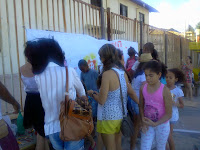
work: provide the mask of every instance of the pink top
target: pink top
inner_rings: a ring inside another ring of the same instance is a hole
[[[127,67],[126,65],[127,69],[126,67],[127,71],[129,71],[130,71],[130,70],[136,61],[134,56],[131,60],[130,57],[127,61]]]
[[[163,94],[164,84],[161,83],[160,88],[159,86],[158,90],[153,93],[149,93],[147,90],[148,83],[147,85],[147,82],[144,86],[143,90],[144,104],[144,116],[150,119],[155,122],[156,122],[160,119],[165,115],[165,105],[163,97]]]

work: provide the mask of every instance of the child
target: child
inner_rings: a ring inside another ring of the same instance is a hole
[[[149,62],[145,65],[144,69],[146,80],[147,83],[141,87],[140,92],[140,113],[142,121],[141,145],[141,150],[151,150],[152,145],[154,138],[155,138],[157,150],[165,150],[166,145],[168,138],[170,130],[169,119],[171,118],[172,112],[172,98],[169,90],[164,84],[160,83],[160,78],[162,74],[162,72],[166,72],[165,67],[162,63],[154,60]]]
[[[135,72],[134,77],[132,81],[132,87],[136,94],[139,99],[140,87],[147,82],[146,81],[145,75],[143,69],[143,68],[148,61],[152,60],[152,57],[150,53],[144,53],[146,54],[142,54],[139,59],[140,64],[138,66]],[[137,104],[132,100],[128,97],[130,99],[128,105],[130,107],[129,110],[133,116],[134,120],[134,134],[131,138],[131,142],[130,147],[131,150],[135,148],[136,142],[138,135],[138,134],[140,130],[140,121],[139,112],[139,108],[138,104]]]
[[[184,96],[183,91],[179,88],[174,85],[178,82],[181,83],[185,82],[185,76],[182,71],[176,68],[172,69],[169,69],[166,76],[167,87],[170,89],[171,93],[173,99],[172,100],[173,105],[172,110],[172,118],[170,120],[170,133],[168,141],[169,143],[170,150],[174,150],[175,148],[174,142],[173,139],[173,128],[174,124],[178,121],[179,117],[178,107],[183,109],[184,105],[182,98]]]
[[[129,72],[136,61],[135,53],[136,55],[137,53],[133,47],[130,47],[128,50],[128,55],[130,56],[127,61],[126,66],[126,70]]]

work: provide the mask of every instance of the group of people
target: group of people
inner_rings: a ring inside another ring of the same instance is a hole
[[[136,58],[137,53],[131,46],[127,52],[130,57],[127,61],[126,66],[124,61],[123,52],[110,44],[106,44],[101,47],[98,53],[103,66],[99,73],[95,70],[90,69],[86,61],[81,59],[78,63],[79,68],[81,71],[81,79],[73,68],[66,66],[67,62],[65,55],[58,42],[53,39],[39,39],[27,42],[24,53],[27,61],[25,65],[20,68],[22,81],[24,85],[24,89],[27,95],[26,96],[24,111],[24,127],[28,128],[33,126],[37,133],[37,144],[36,149],[43,150],[49,149],[49,141],[55,150],[84,150],[84,139],[77,141],[62,141],[59,136],[61,131],[59,118],[60,108],[60,104],[65,98],[66,84],[68,84],[69,90],[68,94],[71,100],[76,100],[76,96],[88,96],[92,108],[92,112],[95,129],[98,133],[97,138],[97,144],[94,140],[95,130],[91,135],[86,137],[91,143],[90,150],[96,148],[100,150],[104,147],[108,150],[122,150],[121,144],[122,134],[120,130],[123,117],[123,107],[126,115],[130,114],[134,123],[134,134],[131,138],[130,149],[135,149],[137,138],[141,135],[141,150],[150,150],[154,141],[158,150],[164,150],[169,147],[172,150],[176,149],[173,139],[173,126],[179,119],[178,107],[183,109],[184,105],[182,98],[184,95],[181,89],[175,85],[178,83],[186,83],[185,74],[178,68],[168,69],[158,58],[158,54],[152,43],[146,43]],[[193,68],[187,62],[183,67],[189,72]],[[66,67],[68,67],[68,83],[66,83]],[[123,98],[123,104],[121,100],[121,95]],[[14,107],[19,106],[13,104]],[[189,78],[187,75],[187,82]]]

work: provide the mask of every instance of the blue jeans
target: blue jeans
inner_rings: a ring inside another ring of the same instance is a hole
[[[88,96],[89,102],[91,104],[92,108],[92,113],[93,117],[97,117],[97,110],[98,104],[92,97]]]
[[[139,107],[137,103],[135,103],[128,95],[128,109],[132,114],[133,115],[134,114],[139,115]]]
[[[83,139],[79,141],[69,141],[65,142],[61,140],[59,136],[60,132],[58,132],[53,134],[52,134],[48,136],[50,141],[52,145],[55,150],[84,150],[84,139]]]

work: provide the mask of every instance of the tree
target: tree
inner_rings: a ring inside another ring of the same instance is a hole
[[[189,31],[194,32],[194,28],[190,25],[188,25],[188,27],[187,31]]]
[[[196,29],[200,29],[200,21],[198,24],[197,22]]]

